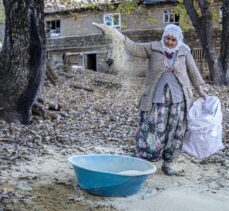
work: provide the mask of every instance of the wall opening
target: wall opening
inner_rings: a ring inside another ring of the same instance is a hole
[[[60,24],[61,26],[60,20],[53,20],[51,21],[46,21],[46,36],[49,37],[56,37],[60,36],[60,26],[61,28]]]
[[[87,60],[86,65],[87,63],[87,69],[91,69],[92,70],[97,71],[97,55],[95,54],[87,54]]]

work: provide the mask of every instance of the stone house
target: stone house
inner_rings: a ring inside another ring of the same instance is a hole
[[[122,31],[122,33],[126,35],[135,41],[145,42],[153,40],[159,40],[161,37],[162,31],[165,25],[169,23],[179,24],[179,15],[174,14],[176,7],[177,0],[166,1],[164,0],[144,0],[142,5],[139,5],[139,12],[137,13],[123,15],[118,12],[109,12],[109,10],[98,8],[82,8],[50,10],[46,9],[45,14],[45,23],[47,38],[47,54],[50,61],[55,64],[78,65],[92,70],[105,72],[109,71],[110,66],[107,57],[109,50],[109,42],[105,40],[100,31],[96,27],[92,25],[92,22],[107,24]],[[187,44],[191,46],[194,57],[196,59],[200,69],[203,69],[203,64],[202,60],[204,56],[194,29],[189,29],[189,31],[185,33],[185,40]],[[217,29],[215,35],[216,46],[219,46],[219,42],[220,24],[216,22],[214,25]],[[119,4],[118,2],[113,4],[116,8]]]

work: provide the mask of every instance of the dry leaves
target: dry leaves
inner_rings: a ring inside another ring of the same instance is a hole
[[[47,102],[52,101],[59,103],[62,107],[62,111],[52,111],[53,115],[59,118],[45,119],[38,116],[34,116],[33,124],[26,126],[14,124],[8,124],[0,120],[0,126],[1,130],[0,135],[0,157],[1,161],[0,165],[0,169],[10,168],[11,165],[16,165],[18,161],[29,161],[32,153],[41,156],[46,153],[44,146],[46,144],[52,144],[58,147],[64,148],[70,146],[74,146],[82,148],[85,152],[94,145],[99,146],[114,145],[114,153],[117,148],[121,148],[130,153],[134,153],[134,145],[135,133],[138,123],[138,111],[137,106],[143,80],[142,78],[132,78],[127,87],[124,80],[116,75],[110,75],[92,71],[86,70],[77,73],[70,70],[67,73],[60,70],[59,73],[61,79],[58,85],[54,87],[47,83],[44,89],[44,97]],[[224,117],[223,128],[224,126],[224,143],[229,142],[229,101],[228,97],[229,91],[228,87],[212,86],[208,85],[204,88],[208,94],[218,96],[221,100]],[[80,84],[83,89],[77,89],[71,84]],[[90,90],[84,88],[90,86]],[[94,92],[90,92],[93,88]]]
[[[135,135],[138,123],[138,110],[137,106],[144,78],[133,77],[127,81],[117,75],[112,75],[86,70],[78,72],[74,72],[69,69],[67,73],[59,70],[58,74],[60,78],[59,84],[54,87],[47,81],[43,91],[43,96],[46,102],[55,102],[61,105],[61,111],[51,111],[56,118],[45,119],[39,116],[34,116],[32,124],[27,126],[16,124],[9,124],[0,120],[0,178],[3,172],[24,162],[29,162],[33,156],[42,156],[47,154],[46,145],[59,149],[65,155],[70,155],[73,149],[81,153],[86,153],[90,152],[99,153],[123,153],[133,155],[135,151]],[[229,166],[228,160],[229,154],[229,104],[228,100],[229,88],[224,86],[222,87],[206,85],[205,89],[208,94],[218,96],[221,100],[224,117],[223,128],[224,126],[224,137],[225,149],[198,164],[203,165],[211,164],[218,165],[222,172],[218,172],[223,184],[226,177]],[[2,189],[0,189],[0,202],[7,203],[7,199],[13,196],[19,198],[15,195],[14,188],[18,188],[22,191],[22,186],[30,190],[30,181],[38,178],[36,177],[26,178],[20,178],[20,185],[13,187],[0,183]],[[29,201],[25,203],[31,203],[31,199],[22,192],[21,197]],[[73,84],[78,84],[76,88]],[[70,197],[69,200],[75,200]],[[193,159],[193,162],[198,162]]]

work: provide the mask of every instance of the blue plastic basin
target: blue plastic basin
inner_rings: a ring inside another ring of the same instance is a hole
[[[80,187],[84,190],[90,193],[103,196],[126,196],[134,194],[139,191],[142,185],[149,175],[154,173],[156,170],[156,166],[150,162],[137,158],[126,156],[121,155],[99,154],[92,154],[88,155],[74,155],[68,159],[73,166],[78,183]]]

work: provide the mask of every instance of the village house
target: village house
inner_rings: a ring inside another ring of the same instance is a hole
[[[139,12],[132,14],[123,14],[114,11],[110,12],[102,7],[101,8],[95,7],[82,7],[72,9],[62,8],[55,9],[46,8],[45,13],[45,23],[47,39],[47,54],[49,59],[53,64],[76,65],[96,71],[100,71],[105,72],[109,71],[109,60],[107,57],[109,50],[109,42],[105,40],[101,33],[96,27],[92,25],[92,22],[101,23],[114,27],[135,41],[145,42],[155,40],[159,40],[161,37],[162,31],[165,25],[172,23],[179,25],[179,14],[174,13],[178,1],[176,0],[167,1],[163,0],[144,0],[143,4],[139,5]],[[204,56],[194,29],[191,27],[188,32],[185,33],[185,42],[190,46],[195,59],[202,72],[206,66],[206,62],[204,62]],[[219,46],[220,40],[220,23],[215,21],[214,26],[217,29],[215,33],[215,41],[217,46]],[[113,3],[116,8],[119,3],[118,2]]]

